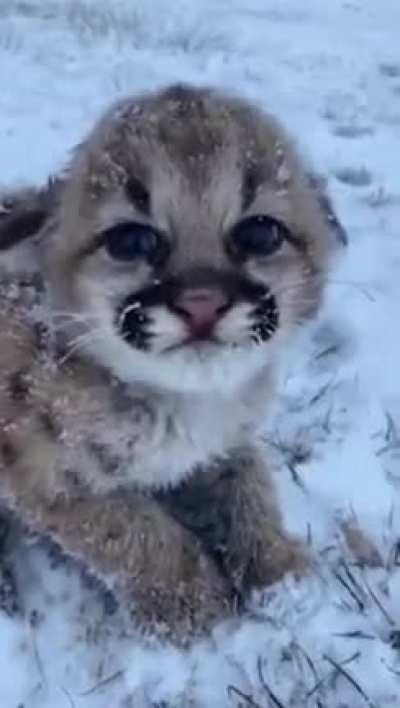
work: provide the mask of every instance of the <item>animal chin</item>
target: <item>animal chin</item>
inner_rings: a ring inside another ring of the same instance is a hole
[[[266,366],[269,356],[262,348],[251,343],[250,329],[248,334],[245,338],[242,331],[240,341],[236,346],[230,341],[213,342],[205,340],[183,345],[184,337],[180,337],[176,346],[168,352],[156,346],[157,336],[154,336],[154,345],[145,350],[141,350],[130,344],[118,334],[111,336],[100,346],[92,347],[94,358],[102,365],[110,369],[117,378],[124,382],[149,385],[159,389],[183,393],[203,393],[207,391],[225,393],[235,390],[258,370]]]
[[[218,341],[215,337],[211,336],[207,337],[198,337],[190,335],[182,341],[168,347],[163,350],[162,354],[168,354],[179,351],[192,351],[198,354],[200,357],[212,353],[225,346],[223,342]]]

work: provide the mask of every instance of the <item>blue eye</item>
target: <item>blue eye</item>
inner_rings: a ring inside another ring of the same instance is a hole
[[[234,252],[241,257],[252,256],[259,257],[268,256],[276,252],[281,246],[285,239],[290,240],[291,235],[286,226],[276,219],[272,217],[264,215],[255,215],[246,218],[239,222],[233,229],[230,236],[231,243],[234,248]]]
[[[125,222],[117,225],[109,229],[103,234],[104,244],[107,251],[112,258],[119,261],[129,261],[137,259],[145,259],[150,263],[156,265],[163,261],[167,255],[168,247],[162,235],[155,229],[148,225],[135,222]]]

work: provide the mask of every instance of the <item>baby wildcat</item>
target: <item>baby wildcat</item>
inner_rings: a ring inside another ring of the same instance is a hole
[[[179,85],[122,101],[110,109],[80,146],[62,178],[44,188],[9,196],[0,218],[0,246],[5,262],[19,265],[3,269],[0,368],[0,495],[32,529],[51,535],[67,553],[82,560],[119,597],[132,604],[138,622],[176,638],[203,632],[240,605],[252,589],[278,580],[288,571],[303,571],[307,565],[301,545],[283,531],[272,480],[257,441],[257,430],[274,398],[281,364],[294,331],[318,309],[335,234],[343,235],[319,184],[309,178],[296,150],[276,120],[245,101],[214,90]]]

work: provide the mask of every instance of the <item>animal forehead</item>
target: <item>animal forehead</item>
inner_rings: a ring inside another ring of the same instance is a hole
[[[155,163],[167,162],[185,173],[189,172],[192,178],[204,178],[227,162],[230,168],[234,162],[237,168],[244,170],[262,165],[264,171],[272,166],[275,146],[279,138],[277,126],[247,103],[229,98],[211,91],[176,86],[159,93],[139,98],[126,99],[109,113],[100,131],[103,151],[116,163],[128,169],[141,167],[144,173],[150,173]]]
[[[180,157],[186,159],[192,154],[214,155],[229,145],[237,134],[238,123],[225,101],[212,99],[210,95],[204,92],[193,89],[174,87],[155,96],[137,102],[133,101],[130,108],[128,101],[126,114],[122,116],[122,122],[126,116],[131,123],[132,131],[138,133],[139,139],[147,137],[150,141],[155,141],[176,159]]]
[[[128,168],[134,171],[141,165],[145,181],[150,182],[157,178],[157,173],[169,177],[171,188],[179,186],[182,181],[193,187],[200,186],[204,189],[216,173],[240,173],[243,169],[243,158],[236,130],[227,123],[225,129],[213,118],[200,120],[198,115],[189,114],[187,119],[162,114],[156,115],[154,122],[149,122],[143,131],[141,126],[132,125],[131,139],[127,147],[131,149]]]

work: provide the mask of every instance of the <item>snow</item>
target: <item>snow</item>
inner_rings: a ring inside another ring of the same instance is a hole
[[[50,562],[47,551],[27,539],[20,539],[16,560],[25,618],[0,617],[0,705],[9,708],[119,708],[207,706],[307,706],[327,708],[391,707],[400,705],[400,652],[397,631],[400,627],[400,570],[394,549],[400,536],[399,467],[400,433],[400,331],[397,325],[400,299],[400,172],[398,168],[400,128],[400,5],[398,0],[306,0],[209,0],[141,1],[115,0],[0,0],[0,125],[1,185],[38,182],[62,166],[68,153],[104,107],[117,97],[177,80],[214,84],[240,91],[278,115],[295,134],[304,152],[327,179],[338,212],[349,234],[349,246],[329,277],[327,302],[319,321],[302,337],[287,368],[284,393],[273,421],[264,433],[277,458],[277,479],[287,526],[310,542],[315,560],[314,573],[297,584],[290,578],[255,598],[252,611],[217,628],[212,637],[185,652],[149,643],[127,632],[122,613],[106,614],[98,592],[72,566]],[[357,522],[384,566],[363,570],[350,564],[342,527]],[[355,184],[362,169],[364,186]],[[332,661],[343,666],[339,673]]]

